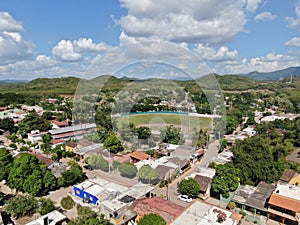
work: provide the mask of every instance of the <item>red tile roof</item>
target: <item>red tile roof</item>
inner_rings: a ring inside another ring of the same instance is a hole
[[[69,121],[67,120],[65,121],[53,121],[53,123],[59,127],[68,126],[69,125]]]
[[[62,143],[66,142],[66,140],[58,139],[54,140],[51,140],[51,144],[55,144]]]
[[[150,158],[150,155],[147,154],[139,151],[136,151],[131,153],[128,155],[132,158],[137,159],[141,161],[141,160],[145,160]]]
[[[269,204],[276,206],[278,206],[282,208],[290,210],[294,212],[300,212],[300,201],[286,197],[276,194],[272,194],[269,201]]]
[[[132,207],[133,211],[137,212],[138,214],[142,216],[146,214],[153,213],[157,214],[164,218],[164,219],[167,223],[174,219],[177,216],[184,210],[184,207],[178,205],[167,200],[158,197],[154,197],[152,198],[148,198],[137,200],[133,203]]]

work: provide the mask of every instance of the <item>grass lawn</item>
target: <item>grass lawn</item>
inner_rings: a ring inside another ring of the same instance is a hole
[[[158,130],[165,126],[170,125],[189,127],[190,125],[190,129],[196,128],[197,130],[202,129],[207,129],[211,128],[212,123],[212,119],[208,118],[195,117],[184,115],[161,114],[160,114],[147,114],[143,115],[135,115],[125,116],[117,118],[117,124],[121,125],[123,123],[127,124],[132,123],[133,123],[137,126],[142,125],[149,126],[154,130],[158,129]]]

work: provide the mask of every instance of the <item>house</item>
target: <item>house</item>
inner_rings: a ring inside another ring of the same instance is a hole
[[[231,211],[214,206],[200,200],[195,200],[171,222],[168,224],[173,225],[207,225],[211,224],[230,225],[239,225],[242,218],[242,215],[239,214]]]
[[[271,196],[268,203],[269,204],[268,211],[268,220],[271,219],[279,222],[283,224],[289,224],[294,225],[292,224],[298,225],[300,222],[300,187],[287,184],[278,184]]]
[[[89,203],[99,208],[100,212],[102,213],[115,224],[119,224],[124,223],[125,220],[128,221],[134,218],[136,214],[131,212],[127,208],[137,199],[139,199],[152,196],[151,192],[154,188],[146,184],[138,183],[132,186],[128,187],[105,179],[100,177],[95,177],[73,186],[73,196],[83,199],[84,202]]]
[[[27,134],[28,138],[31,142],[32,143],[37,143],[37,142],[42,140],[42,136],[48,133],[46,132],[41,132],[38,130],[35,130],[31,131],[31,132]]]
[[[212,168],[204,167],[199,167],[196,171],[192,173],[187,177],[185,178],[193,178],[199,183],[200,187],[201,188],[199,197],[200,197],[203,199],[205,199],[209,197],[210,195],[211,184],[214,176],[215,176],[216,170]]]
[[[74,152],[76,147],[77,147],[77,143],[75,142],[69,142],[65,144],[65,150],[69,152]]]
[[[137,213],[136,222],[142,217],[146,214],[154,213],[159,215],[168,223],[170,222],[184,210],[184,207],[178,205],[174,203],[159,197],[155,197],[151,198],[146,198],[140,199],[135,201],[130,208]]]
[[[296,186],[300,185],[300,175],[296,172],[294,170],[288,169],[286,170],[285,170],[282,176],[279,181],[279,183],[292,185],[296,185]]]
[[[51,140],[50,144],[52,145],[52,148],[54,148],[59,145],[63,144],[67,141],[65,140],[58,139],[54,140]]]
[[[212,180],[211,178],[201,175],[197,175],[193,178],[199,183],[200,189],[200,197],[204,199],[205,199],[210,196],[210,192]]]
[[[157,172],[158,170],[159,175],[159,179],[162,180],[167,180],[175,175],[176,171],[177,171],[176,168],[174,168],[169,166],[163,165],[158,165],[156,168]]]
[[[87,145],[83,145],[79,142],[77,146],[74,151],[74,153],[82,157],[84,157],[95,154],[99,154],[103,155],[104,150],[103,145],[102,143],[91,143]]]
[[[253,128],[255,127],[248,127],[244,129],[241,131],[247,134],[247,135],[251,137],[255,135],[256,133],[255,129]]]
[[[255,188],[255,186],[245,185],[240,185],[234,193],[234,195],[231,201],[235,202],[237,206],[243,210],[248,210],[246,211],[254,212],[254,214],[264,215],[265,216],[267,215],[268,205],[268,201],[272,193],[275,189],[276,188],[274,184],[269,184],[264,182],[260,182]]]
[[[66,127],[70,125],[71,121],[67,120],[63,121],[59,121],[53,120],[52,123],[52,127],[57,129],[60,128]]]
[[[56,210],[53,211],[45,215],[40,217],[37,219],[26,224],[27,225],[67,225],[67,217],[63,214]]]
[[[129,155],[131,159],[131,162],[135,164],[136,163],[143,160],[147,160],[150,159],[151,156],[145,153],[138,151],[134,151],[136,152],[133,152],[127,155]]]

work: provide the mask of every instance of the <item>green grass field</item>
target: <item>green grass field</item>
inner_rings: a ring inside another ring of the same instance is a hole
[[[133,123],[137,126],[142,125],[149,126],[153,129],[155,130],[159,130],[165,126],[170,125],[181,126],[186,128],[190,127],[190,131],[191,130],[195,128],[198,130],[201,129],[210,129],[212,125],[212,119],[208,118],[202,118],[183,115],[161,114],[148,114],[144,115],[137,115],[125,116],[117,118],[117,124],[121,126],[121,124],[125,123],[126,124]]]

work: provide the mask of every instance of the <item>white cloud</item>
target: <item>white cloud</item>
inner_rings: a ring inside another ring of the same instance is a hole
[[[76,52],[71,41],[67,40],[62,40],[52,49],[52,53],[54,57],[60,60],[65,61],[77,61],[81,59],[82,57],[80,53]]]
[[[73,41],[73,45],[74,49],[78,52],[102,52],[109,51],[112,47],[103,42],[99,43],[94,43],[92,39],[90,38],[81,38],[78,40]]]
[[[33,51],[34,47],[33,43],[29,41],[25,41],[22,37],[21,33],[23,30],[21,23],[15,20],[9,13],[5,12],[0,12],[0,65],[5,65],[9,64],[14,63],[20,60],[26,60],[30,59],[33,55]]]
[[[290,47],[300,47],[300,38],[299,37],[295,37],[291,39],[286,42],[285,41],[285,46]]]
[[[55,58],[59,60],[66,61],[70,61],[70,62],[82,60],[83,59],[85,54],[90,54],[103,53],[111,50],[114,47],[107,45],[108,44],[102,42],[98,43],[94,43],[92,39],[90,38],[80,38],[80,39],[72,41],[68,40],[62,40],[52,49],[52,53]]]
[[[242,74],[254,71],[264,72],[268,72],[282,69],[291,66],[299,66],[299,62],[298,59],[300,55],[300,52],[295,51],[291,51],[284,54],[277,54],[273,52],[266,54],[268,55],[255,57],[249,59],[235,60],[234,61],[222,62],[218,64],[215,64],[215,70],[220,74]]]
[[[238,54],[237,50],[230,51],[227,46],[222,46],[218,49],[216,50],[213,48],[207,45],[202,44],[198,44],[197,48],[194,50],[197,55],[199,55],[199,57],[205,60],[214,61],[225,61],[234,60],[237,58]]]
[[[0,31],[15,32],[22,32],[23,30],[22,24],[14,19],[8,12],[0,12]]]
[[[262,1],[263,0],[247,0],[246,9],[248,11],[252,13],[254,13],[258,7],[259,5]]]
[[[290,28],[299,29],[300,31],[300,3],[299,1],[295,8],[296,17],[286,17],[286,21],[288,21],[288,27]]]
[[[177,42],[198,43],[209,43],[216,44],[228,42],[238,33],[244,30],[244,26],[247,21],[244,11],[245,0],[226,0],[222,1],[214,0],[188,0],[190,1],[178,0],[175,4],[174,0],[120,0],[122,6],[128,9],[128,15],[121,17],[118,22],[127,36],[138,37],[157,38],[165,40]]]
[[[276,19],[276,15],[274,15],[270,12],[263,12],[261,13],[257,15],[256,14],[255,21],[270,21]]]

